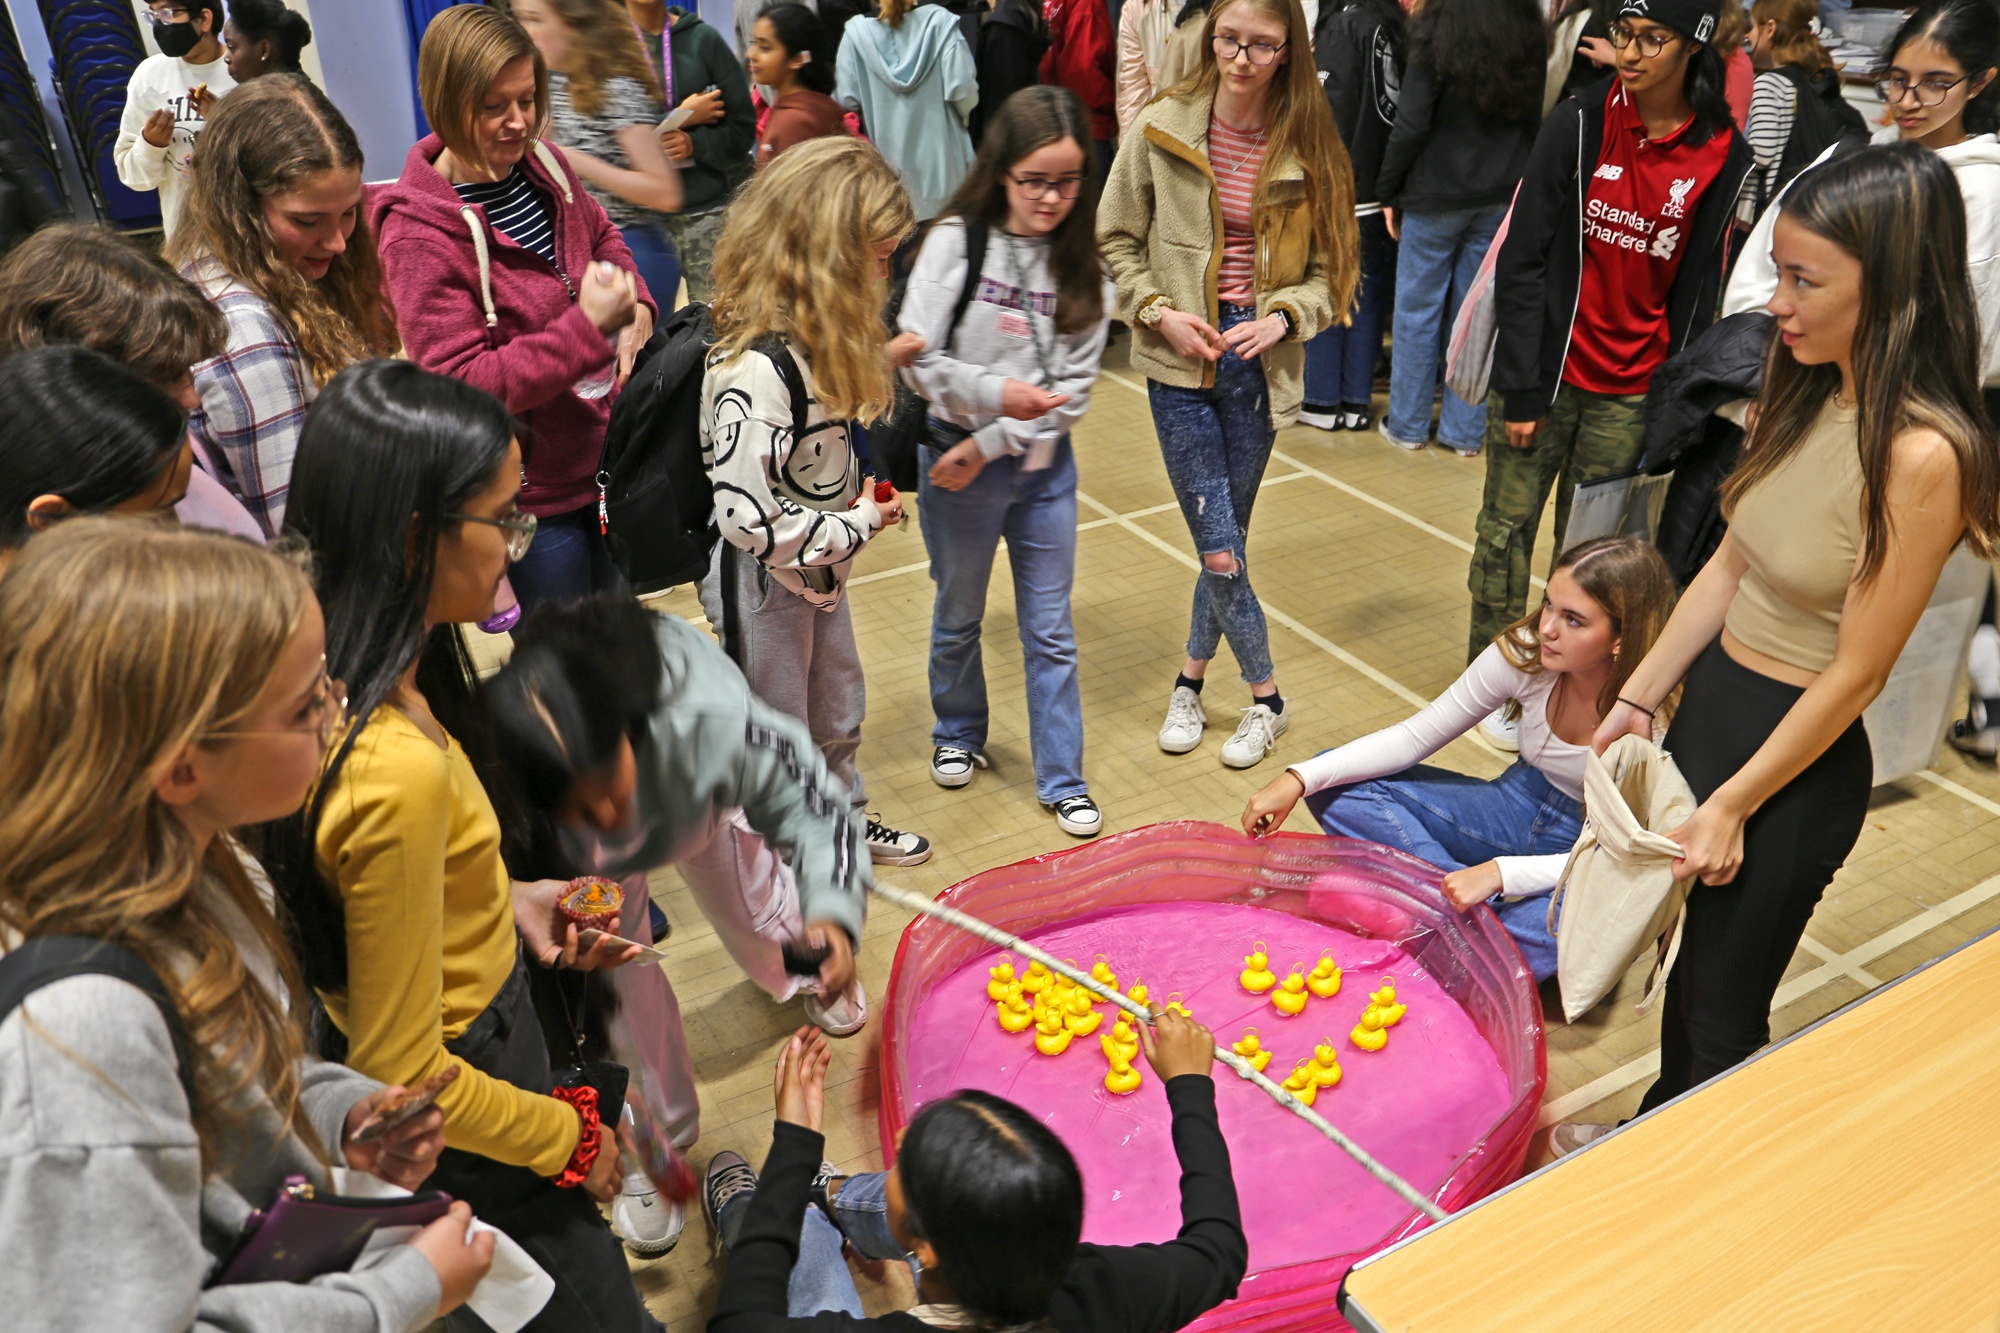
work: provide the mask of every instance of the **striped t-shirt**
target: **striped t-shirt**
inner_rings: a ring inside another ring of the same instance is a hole
[[[1237,305],[1255,304],[1253,195],[1267,147],[1267,131],[1260,130],[1252,134],[1240,133],[1212,115],[1209,126],[1209,159],[1215,176],[1224,224],[1224,248],[1218,276],[1218,299]]]
[[[499,182],[478,182],[453,185],[463,202],[484,208],[490,226],[522,247],[540,256],[553,267],[561,271],[555,250],[550,210],[518,164]]]

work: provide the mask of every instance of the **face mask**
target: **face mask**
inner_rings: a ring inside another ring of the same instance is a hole
[[[639,818],[635,801],[633,816],[625,825],[608,833],[586,826],[579,827],[564,823],[558,825],[558,839],[568,863],[584,874],[621,875],[633,868],[633,862],[643,848],[647,832],[644,822]]]
[[[162,53],[174,58],[182,58],[189,54],[200,41],[202,36],[197,30],[193,21],[183,23],[165,24],[154,27],[155,40]]]

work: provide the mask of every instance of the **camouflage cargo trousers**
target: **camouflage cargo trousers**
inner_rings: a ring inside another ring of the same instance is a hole
[[[1540,520],[1552,486],[1556,489],[1555,530],[1560,535],[1566,528],[1577,485],[1631,471],[1639,461],[1643,440],[1645,395],[1614,396],[1584,391],[1562,384],[1530,448],[1518,450],[1509,444],[1502,405],[1497,394],[1490,400],[1485,440],[1486,478],[1467,582],[1473,599],[1467,659],[1476,658],[1506,627],[1526,613],[1530,586],[1530,567]]]
[[[665,214],[660,216],[671,237],[682,268],[690,301],[709,302],[713,297],[711,278],[714,246],[722,228],[726,209],[719,207],[702,212]],[[670,303],[674,297],[669,293],[663,300]]]

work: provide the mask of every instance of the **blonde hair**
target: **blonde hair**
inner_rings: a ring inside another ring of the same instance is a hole
[[[1352,164],[1331,115],[1313,58],[1312,36],[1299,0],[1216,0],[1207,14],[1202,33],[1202,55],[1196,71],[1162,96],[1214,99],[1220,83],[1220,68],[1213,44],[1219,17],[1240,5],[1286,27],[1288,59],[1273,77],[1268,106],[1268,146],[1253,194],[1253,214],[1268,206],[1267,194],[1274,167],[1288,158],[1297,163],[1304,176],[1315,245],[1324,263],[1335,319],[1345,323],[1360,278]]]
[[[622,5],[613,0],[541,0],[573,34],[573,68],[564,71],[570,106],[581,115],[595,118],[602,109],[602,83],[616,77],[628,77],[640,83],[657,100],[663,94],[634,26]],[[512,4],[505,6],[511,16]]]
[[[365,162],[355,132],[322,91],[300,74],[272,74],[252,80],[220,101],[201,137],[178,230],[167,246],[168,257],[178,264],[211,256],[227,274],[261,296],[290,333],[316,383],[322,386],[348,364],[396,352],[399,344],[373,234],[365,210],[360,210],[346,249],[335,257],[325,277],[315,283],[280,257],[262,208],[266,198],[302,189],[314,178],[334,169],[361,172]]]
[[[1769,21],[1776,23],[1770,54],[1775,66],[1795,65],[1811,74],[1834,68],[1833,58],[1813,28],[1819,12],[1816,0],[1755,0],[1750,11],[1750,19],[1757,26]]]
[[[0,925],[21,939],[64,934],[114,941],[145,959],[166,986],[189,1035],[197,1091],[192,1115],[208,1161],[227,1122],[262,1097],[311,1143],[310,1127],[296,1117],[302,1037],[285,1008],[301,1003],[296,967],[271,913],[229,844],[216,838],[203,856],[179,816],[155,797],[155,778],[185,747],[228,727],[251,708],[312,600],[310,582],[298,564],[234,537],[166,524],[88,517],[71,520],[29,542],[0,581]],[[218,896],[250,927],[279,968],[288,994],[274,997],[249,971]]]
[[[887,355],[887,328],[882,314],[886,295],[875,250],[901,241],[917,223],[909,196],[896,173],[870,142],[844,136],[815,139],[786,151],[757,174],[730,205],[713,256],[711,320],[718,351],[738,356],[767,335],[782,336],[802,350],[810,366],[815,392],[831,419],[878,420],[894,401],[895,375]]]
[[[1608,714],[1633,671],[1653,647],[1671,615],[1679,594],[1663,557],[1650,542],[1634,537],[1604,537],[1581,542],[1562,554],[1550,573],[1566,572],[1610,618],[1618,649],[1597,702],[1598,717]],[[1507,662],[1529,675],[1541,673],[1540,607],[1508,626],[1495,640]],[[1679,688],[1656,709],[1656,724],[1663,725],[1671,718]],[[1519,703],[1509,703],[1510,716],[1519,716]]]
[[[545,61],[524,28],[510,15],[484,5],[457,4],[438,13],[424,33],[418,54],[418,86],[424,115],[449,151],[464,162],[484,166],[486,162],[475,141],[474,123],[487,90],[507,65],[524,58],[533,61],[536,105],[534,137],[545,136],[549,119],[549,79]]]

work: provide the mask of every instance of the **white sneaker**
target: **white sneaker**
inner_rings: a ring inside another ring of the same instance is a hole
[[[1255,704],[1244,711],[1244,716],[1234,734],[1222,747],[1221,756],[1225,765],[1238,769],[1254,766],[1268,756],[1278,738],[1289,728],[1288,712],[1274,712],[1265,704]]]
[[[1565,1156],[1587,1146],[1613,1132],[1618,1126],[1609,1124],[1564,1123],[1556,1126],[1551,1134],[1550,1144],[1557,1157]]]
[[[1508,706],[1504,704],[1479,722],[1480,733],[1494,748],[1511,753],[1519,753],[1519,717],[1510,718],[1506,715]]]
[[[642,1173],[631,1173],[624,1177],[623,1191],[614,1202],[612,1212],[613,1228],[633,1255],[642,1258],[656,1258],[675,1249],[685,1226],[686,1212],[682,1204],[662,1198],[651,1180]]]
[[[1188,753],[1199,745],[1206,722],[1206,716],[1199,693],[1185,686],[1176,685],[1171,697],[1166,719],[1159,733],[1158,744],[1163,751],[1174,754]]]
[[[915,833],[893,829],[871,815],[865,824],[864,840],[874,865],[911,866],[921,864],[930,858],[933,850],[927,839]]]
[[[808,1020],[834,1038],[847,1038],[864,1029],[868,1019],[867,996],[858,976],[847,990],[828,1004],[816,994],[808,993],[805,997],[805,1012]]]
[[[936,746],[930,769],[931,777],[939,786],[951,789],[964,787],[972,781],[975,771],[989,768],[989,759],[982,753],[964,748],[949,746]]]
[[[1377,425],[1377,432],[1382,439],[1398,448],[1408,451],[1422,451],[1429,441],[1421,439],[1413,441],[1403,439],[1391,433],[1386,423]]]
[[[1044,806],[1055,814],[1059,827],[1065,832],[1078,837],[1094,837],[1102,830],[1103,818],[1101,811],[1087,794],[1078,794]]]

